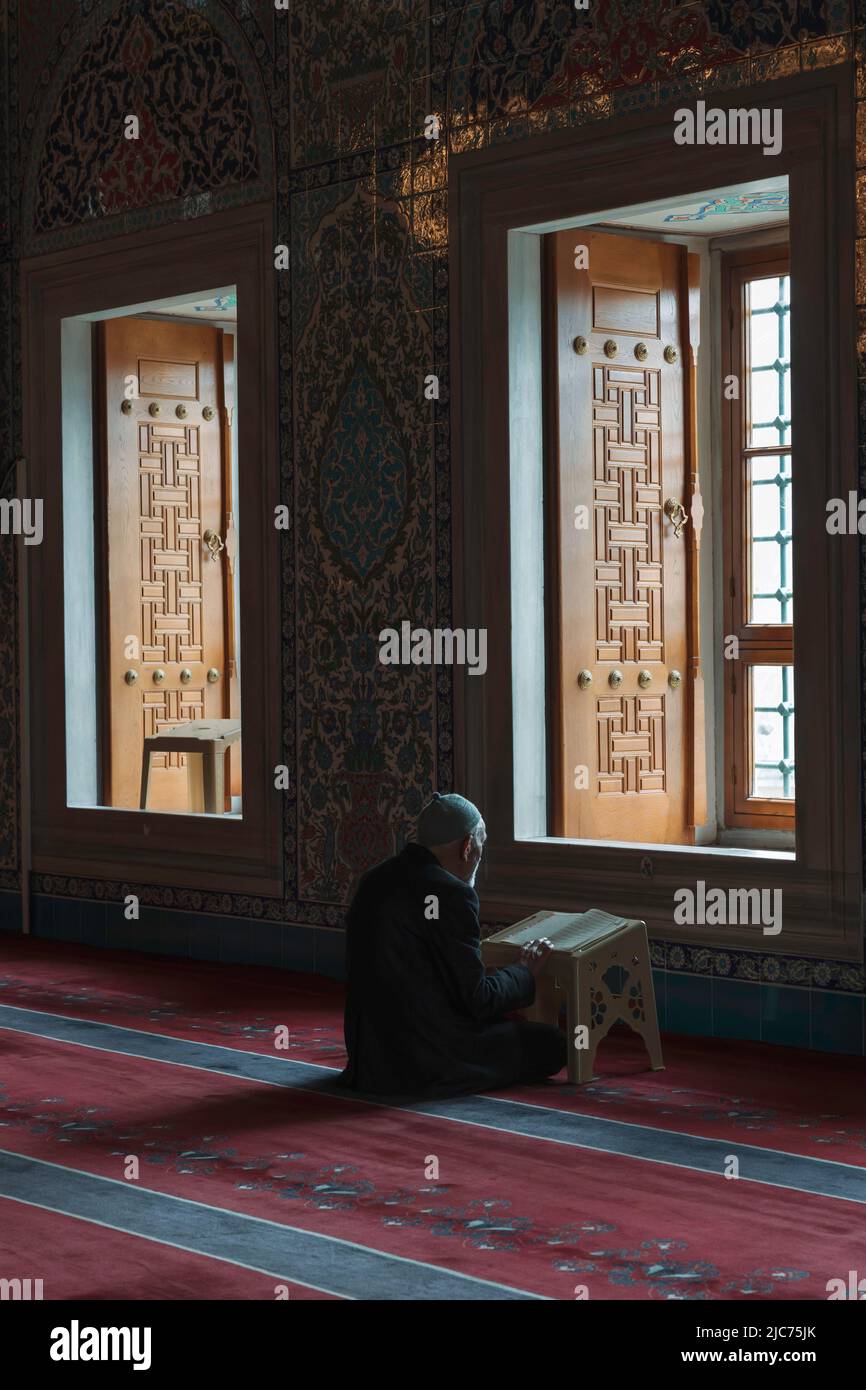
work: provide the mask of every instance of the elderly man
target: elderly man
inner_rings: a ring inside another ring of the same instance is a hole
[[[568,1060],[565,1034],[555,1027],[507,1018],[508,1013],[528,1006],[534,1001],[536,976],[551,947],[545,939],[529,943],[524,949],[522,962],[485,974],[480,948],[479,901],[473,886],[487,834],[479,810],[462,796],[435,794],[420,815],[415,842],[409,842],[400,854],[369,871],[362,879],[348,913],[348,989],[345,1012],[345,1035],[349,1060],[340,1083],[367,1093],[435,1097],[484,1090],[545,1078],[558,1072]]]

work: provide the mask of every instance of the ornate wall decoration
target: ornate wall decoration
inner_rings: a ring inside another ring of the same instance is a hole
[[[406,507],[406,456],[381,392],[365,362],[360,364],[336,410],[328,447],[319,470],[319,506],[327,544],[333,547],[338,562],[363,582],[377,568],[400,531]]]
[[[415,305],[408,279],[410,240],[408,221],[398,202],[378,197],[368,181],[336,185],[301,200],[293,230],[295,461],[297,479],[298,588],[297,592],[299,893],[302,898],[342,902],[358,873],[397,848],[434,781],[435,676],[430,668],[381,666],[377,632],[408,617],[416,625],[433,626],[433,421],[423,399],[423,378],[432,353],[429,327]]]
[[[714,68],[734,62],[745,54],[758,54],[844,30],[848,23],[845,0],[704,0],[609,0],[578,12],[571,0],[546,0],[532,5],[521,0],[504,0],[498,4],[467,6],[454,48],[449,105],[453,118],[459,121],[506,118],[589,101],[586,117],[592,114],[592,100],[622,87],[638,88],[650,83],[672,84],[685,79],[712,85]],[[608,105],[602,101],[597,114],[606,114]]]
[[[164,217],[196,215],[235,203],[267,197],[271,179],[271,150],[261,78],[219,5],[202,6],[182,0],[115,0],[95,8],[88,28],[70,39],[40,108],[40,117],[28,114],[33,143],[23,199],[23,236],[40,250],[90,237],[98,224],[102,235],[130,230],[163,209]],[[138,138],[126,138],[125,118],[133,114],[139,122]]]
[[[344,0],[297,0],[292,16],[291,33],[294,57],[291,74],[292,164],[311,164],[353,151],[405,140],[422,127],[424,113],[416,109],[422,97],[427,66],[427,5],[408,0],[357,0],[348,6]]]
[[[789,205],[789,195],[787,191],[769,191],[760,193],[727,195],[711,198],[695,209],[667,214],[664,218],[665,223],[687,223],[701,221],[713,216],[761,214],[767,212],[787,212]]]

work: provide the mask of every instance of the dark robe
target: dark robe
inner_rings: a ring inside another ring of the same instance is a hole
[[[473,888],[445,870],[429,850],[412,842],[397,855],[364,875],[349,910],[347,945],[348,987],[345,1011],[345,1033],[348,1061],[340,1083],[371,1094],[444,1096],[500,1087],[527,1076],[526,1030],[543,1033],[549,1059],[554,1038],[554,1060],[541,1070],[547,1075],[565,1063],[565,1037],[552,1028],[502,1018],[507,1012],[529,1006],[535,997],[535,978],[527,966],[516,963],[486,974],[480,951],[479,900]],[[425,911],[432,896],[438,900],[438,921]]]

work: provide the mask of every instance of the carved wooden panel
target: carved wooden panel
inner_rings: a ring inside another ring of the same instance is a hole
[[[180,688],[182,689],[143,691],[143,737],[156,734],[184,722],[203,719],[205,715],[204,689]],[[159,752],[151,754],[151,769],[171,767],[184,767],[187,763],[185,754]]]
[[[199,662],[203,660],[201,546],[201,460],[199,450],[199,431],[197,425],[142,423],[139,427],[139,450],[142,661],[146,663]]]
[[[599,794],[657,791],[665,791],[665,696],[659,695],[602,696],[598,701],[598,790]]]
[[[600,365],[593,365],[593,410],[596,636],[597,660],[607,662],[660,662],[664,660],[662,612],[662,438],[660,424],[660,370]]]
[[[644,337],[659,337],[659,294],[618,287],[595,285],[592,294],[593,330],[611,330],[615,332],[639,334]]]
[[[138,358],[138,389],[140,397],[166,398],[186,400],[198,400],[200,395],[199,378],[199,365],[197,361],[184,362]]]

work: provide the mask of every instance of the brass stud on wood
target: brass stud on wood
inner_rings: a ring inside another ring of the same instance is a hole
[[[125,415],[131,415],[133,407],[131,399],[124,399],[121,403],[120,410]]]
[[[188,413],[186,405],[181,403],[176,406],[175,411],[177,417],[181,419],[185,419]]]
[[[605,341],[603,349],[605,356],[612,359],[617,355],[618,349],[618,345],[616,341],[612,339],[609,339]]]
[[[148,407],[148,411],[151,416],[154,417],[158,416],[161,412],[161,408],[159,403],[154,401]]]
[[[208,421],[213,420],[215,412],[213,406],[208,405],[203,408],[202,412],[203,420]]]
[[[663,355],[666,362],[670,364],[673,364],[677,362],[679,357],[679,352],[674,346],[669,345],[665,347]]]
[[[573,339],[573,350],[578,355],[585,355],[587,351],[587,340],[583,337],[579,335]]]
[[[642,342],[638,342],[635,346],[634,353],[636,359],[642,362],[646,360],[648,356],[648,349],[646,343]]]

